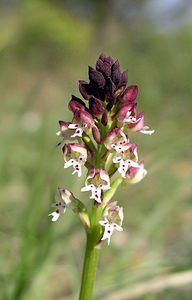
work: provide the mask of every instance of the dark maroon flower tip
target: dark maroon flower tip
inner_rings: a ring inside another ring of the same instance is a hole
[[[121,82],[121,77],[120,66],[118,60],[112,65],[111,76],[111,78],[114,83],[116,87],[118,87],[120,82]]]
[[[98,59],[96,65],[96,70],[101,72],[104,76],[105,77],[109,77],[111,74],[111,64],[106,61],[104,62],[100,59]]]
[[[104,126],[106,126],[108,121],[108,118],[107,111],[105,110],[102,116],[101,121]]]
[[[137,97],[138,93],[138,89],[137,85],[131,85],[133,86],[129,86],[124,92],[122,98],[123,98],[123,102],[133,102]]]
[[[99,57],[99,60],[100,58],[103,62],[107,57],[104,53],[101,53]]]
[[[115,90],[115,86],[111,78],[107,78],[106,80],[105,91],[106,101],[107,101],[109,102],[113,97]]]
[[[89,65],[89,77],[91,85],[92,83],[97,85],[99,88],[103,88],[105,85],[105,79],[102,73],[98,71],[97,71],[91,67]]]
[[[86,108],[85,103],[80,99],[73,95],[72,94],[72,98],[69,103],[69,107],[72,112],[75,112],[77,110],[85,110]]]
[[[106,108],[107,111],[110,111],[112,109],[113,105],[115,105],[117,99],[115,97],[111,98],[111,99],[107,105]]]
[[[101,144],[101,136],[99,131],[97,127],[93,127],[92,129],[92,133],[95,140],[98,144]]]
[[[104,62],[106,62],[112,65],[114,62],[113,58],[110,56],[108,56],[102,53],[99,57],[100,60]]]
[[[92,113],[96,116],[98,116],[102,114],[103,114],[103,113],[105,110],[103,106],[102,101],[93,97],[89,100],[89,108],[91,112]]]
[[[89,84],[86,82],[82,80],[79,80],[79,90],[84,99],[89,100],[90,98],[93,94],[93,92],[91,88],[90,84]]]
[[[105,78],[110,76],[111,74],[111,68],[113,63],[113,59],[109,56],[108,58],[105,54],[101,54],[99,58],[96,63],[96,70],[101,72],[104,76]]]

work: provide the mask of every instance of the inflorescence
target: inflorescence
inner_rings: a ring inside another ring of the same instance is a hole
[[[144,161],[139,161],[138,154],[138,145],[130,142],[129,136],[131,132],[138,132],[150,135],[155,131],[144,125],[144,112],[137,113],[137,106],[136,99],[138,95],[138,88],[135,84],[127,87],[128,79],[128,71],[121,72],[119,62],[112,59],[113,58],[102,53],[96,63],[96,69],[89,67],[89,83],[82,80],[79,81],[79,90],[86,103],[79,98],[73,96],[69,103],[69,108],[73,114],[72,122],[59,121],[60,130],[56,133],[62,139],[58,145],[63,145],[64,168],[73,167],[72,175],[76,173],[79,178],[82,174],[82,167],[88,170],[85,182],[85,186],[81,188],[81,192],[91,192],[90,198],[95,206],[102,206],[102,219],[98,222],[101,226],[101,233],[100,242],[107,239],[109,244],[111,236],[114,230],[122,231],[123,211],[122,207],[118,206],[117,201],[110,202],[115,190],[109,194],[110,189],[114,189],[111,183],[117,178],[121,178],[122,182],[133,184],[137,183],[143,179],[147,173],[144,167]],[[61,214],[65,212],[67,208],[71,208],[74,212],[78,212],[86,230],[89,230],[90,223],[86,208],[83,203],[79,200],[69,191],[63,188],[58,188],[60,200],[55,204],[56,210],[50,214],[52,217],[52,221],[56,221]]]

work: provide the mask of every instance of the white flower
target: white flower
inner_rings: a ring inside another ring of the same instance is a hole
[[[126,173],[129,167],[139,167],[139,164],[138,163],[133,161],[129,159],[125,160],[121,157],[119,156],[117,156],[113,158],[113,162],[115,163],[119,163],[119,166],[118,171],[124,179],[126,177]]]
[[[101,240],[105,240],[108,239],[108,245],[110,244],[110,240],[114,230],[121,231],[123,231],[123,228],[117,224],[115,223],[110,223],[106,220],[102,221],[99,221],[99,224],[103,226],[104,226],[104,233],[101,239]]]
[[[56,210],[48,215],[48,216],[52,216],[52,221],[54,222],[58,220],[59,216],[63,213],[65,213],[66,209],[66,208],[70,207],[71,209],[73,206],[72,202],[74,198],[75,199],[72,193],[66,189],[62,188],[58,188],[59,198],[58,202],[57,202],[51,206],[53,206],[57,209]]]
[[[126,150],[119,153],[114,156],[113,161],[114,163],[119,164],[118,171],[121,175],[124,179],[125,178],[127,170],[131,167],[135,167],[135,168],[139,167],[139,163],[138,165],[137,160],[138,162],[137,146],[136,144],[130,144],[129,148]]]
[[[126,136],[120,128],[116,127],[117,128],[112,129],[106,136],[104,143],[106,148],[111,151],[115,150],[115,152],[119,152],[118,153],[126,150],[129,149],[130,145],[128,137]]]
[[[108,245],[110,244],[110,240],[112,235],[114,231],[115,230],[119,231],[123,231],[122,224],[124,216],[123,213],[123,208],[118,206],[116,201],[111,203],[106,207],[106,208],[104,212],[104,220],[99,221],[99,224],[104,227],[104,232],[102,237],[101,240],[108,240]]]
[[[93,199],[99,203],[101,203],[102,199],[102,191],[106,191],[106,190],[110,189],[110,181],[108,173],[101,168],[99,169],[92,168],[88,174],[85,184],[85,186],[80,190],[83,192],[87,191],[91,191],[91,195],[90,199]]]
[[[87,159],[87,152],[86,148],[81,145],[76,143],[71,143],[73,144],[68,144],[64,145],[63,149],[64,159],[64,168],[67,168],[71,166],[75,169],[74,170],[72,173],[72,174],[73,176],[76,172],[79,178],[82,174],[82,170],[81,168],[85,163]]]

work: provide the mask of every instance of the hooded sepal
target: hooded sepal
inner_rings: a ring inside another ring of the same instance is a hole
[[[107,134],[104,141],[104,144],[107,149],[112,152],[121,152],[127,150],[130,146],[129,140],[127,137],[120,128],[116,127],[109,132]]]
[[[72,94],[72,99],[70,100],[69,105],[70,110],[74,113],[78,110],[86,110],[86,108],[85,104],[82,100],[77,97],[73,95]]]
[[[127,103],[134,102],[137,97],[138,93],[138,89],[137,85],[131,85],[133,86],[129,86],[128,89],[127,87],[122,96],[122,103]]]
[[[67,122],[60,120],[59,122],[60,130],[55,134],[58,135],[60,137],[62,137],[62,141],[57,144],[59,146],[66,141],[68,141],[72,140],[73,136],[73,129],[72,131],[69,127],[71,123],[72,122]]]
[[[125,180],[127,183],[134,184],[139,182],[145,177],[147,173],[146,169],[144,169],[144,163],[142,162],[140,163],[139,163],[137,167],[130,167],[127,171],[125,176]]]

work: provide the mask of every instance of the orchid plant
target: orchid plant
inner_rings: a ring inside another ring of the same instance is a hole
[[[119,62],[112,59],[112,57],[101,54],[96,63],[96,68],[89,67],[89,83],[82,80],[79,81],[79,90],[85,102],[79,98],[73,96],[69,103],[69,108],[73,114],[72,122],[59,121],[59,130],[57,134],[61,139],[57,146],[62,145],[64,164],[64,168],[72,168],[72,175],[76,174],[77,177],[81,177],[83,168],[87,168],[87,174],[84,187],[81,188],[81,192],[88,192],[90,196],[92,207],[91,213],[88,213],[87,205],[74,196],[73,193],[64,188],[58,188],[59,198],[58,202],[54,204],[55,210],[50,215],[55,222],[67,209],[71,209],[78,214],[86,232],[87,240],[82,277],[80,295],[79,300],[91,300],[92,296],[99,255],[103,245],[106,239],[109,246],[114,231],[122,231],[123,213],[123,208],[118,205],[117,201],[112,200],[118,187],[123,183],[135,184],[141,181],[147,173],[144,167],[144,163],[138,159],[138,145],[131,142],[130,137],[131,132],[140,133],[151,135],[154,131],[144,124],[144,113],[138,113],[136,99],[138,95],[138,88],[135,84],[127,87],[128,79],[128,71],[121,72]]]

